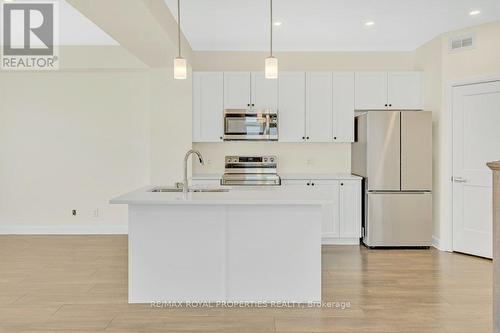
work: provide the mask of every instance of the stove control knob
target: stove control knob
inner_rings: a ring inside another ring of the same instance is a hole
[[[263,161],[266,162],[269,160],[266,158],[264,158]]]
[[[270,162],[274,162],[274,158],[270,158]]]

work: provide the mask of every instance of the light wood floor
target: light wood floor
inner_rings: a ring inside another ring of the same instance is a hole
[[[57,331],[112,332],[347,332],[389,333],[393,332],[416,333],[475,333],[490,332],[492,267],[491,261],[459,254],[442,253],[436,250],[370,250],[355,246],[328,246],[323,248],[323,301],[350,301],[350,309],[297,309],[257,308],[230,309],[212,308],[152,308],[148,305],[127,305],[127,236],[0,236],[0,332],[53,332]]]

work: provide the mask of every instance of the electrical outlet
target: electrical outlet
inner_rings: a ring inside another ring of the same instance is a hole
[[[99,210],[98,208],[93,211],[93,216],[94,218],[98,218],[100,214]]]
[[[75,216],[77,215],[77,210],[75,209],[72,210],[72,215]]]

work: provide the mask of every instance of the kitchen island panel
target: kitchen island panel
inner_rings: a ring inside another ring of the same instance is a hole
[[[287,301],[300,302],[321,301],[321,208],[312,206],[286,206],[279,209],[272,206],[255,207],[241,206],[230,206],[227,211],[227,299],[234,301]]]
[[[148,303],[152,301],[179,301],[220,300],[225,298],[225,210],[223,206],[192,206],[188,208],[181,206],[151,205],[129,205],[129,303]]]
[[[303,204],[285,205],[234,204],[198,205],[173,204],[161,205],[129,205],[129,303],[170,302],[218,302],[222,301],[279,302],[285,301],[302,302],[317,302],[321,300],[321,200],[316,206],[307,201]]]

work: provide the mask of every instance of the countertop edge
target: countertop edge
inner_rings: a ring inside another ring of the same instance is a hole
[[[300,198],[294,199],[275,199],[271,200],[267,199],[251,198],[233,199],[233,200],[225,198],[213,198],[191,199],[192,194],[187,194],[188,197],[184,198],[178,196],[174,198],[166,198],[156,197],[157,196],[161,196],[161,193],[154,194],[148,191],[158,186],[149,186],[145,186],[127,193],[113,198],[109,200],[110,204],[146,205],[184,205],[197,206],[216,205],[220,206],[243,205],[264,205],[275,206],[292,205],[315,206],[320,206],[334,204],[334,200],[326,199],[304,199]],[[151,193],[155,196],[153,199]]]
[[[487,162],[487,166],[492,170],[496,171],[500,171],[500,161],[493,161],[488,163]]]
[[[345,173],[334,173],[330,174],[312,173],[311,174],[305,173],[279,173],[282,180],[308,180],[312,179],[319,180],[360,180],[363,178],[356,175]],[[219,180],[223,174],[195,174],[190,179],[197,180]]]

